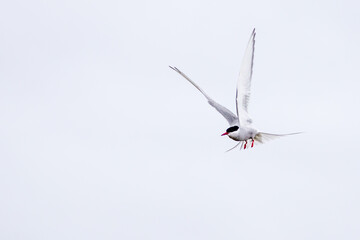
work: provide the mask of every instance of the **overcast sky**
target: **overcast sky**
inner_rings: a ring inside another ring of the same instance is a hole
[[[287,239],[360,239],[360,217],[359,106],[360,6],[358,1],[230,1],[165,1],[161,0],[115,1],[20,1],[0,1],[0,239],[188,239]],[[265,132],[280,133],[303,131],[302,135],[290,136],[244,151],[224,152],[236,144],[230,138],[220,136],[228,127],[226,120],[212,108],[195,88],[167,66],[174,65],[186,73],[214,99],[235,112],[235,92],[238,73],[246,44],[254,26],[257,30],[253,81],[249,111],[257,128]]]

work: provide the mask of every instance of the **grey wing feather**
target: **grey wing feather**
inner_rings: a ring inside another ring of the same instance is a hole
[[[303,132],[299,132],[284,134],[275,134],[260,132],[258,132],[254,138],[256,142],[261,143],[261,144],[271,140],[286,136],[294,135],[302,133]]]
[[[213,100],[196,84],[187,76],[177,68],[176,67],[168,66],[172,69],[178,73],[186,79],[194,86],[205,96],[208,101],[209,104],[216,109],[219,113],[223,115],[224,118],[228,121],[229,125],[232,125],[237,124],[238,120],[237,116],[225,107],[219,104]]]
[[[237,86],[236,99],[237,114],[239,118],[240,125],[246,126],[251,124],[252,120],[248,113],[248,106],[250,98],[251,81],[253,69],[254,54],[255,44],[255,37],[256,33],[254,28],[249,41],[242,61],[239,77]]]

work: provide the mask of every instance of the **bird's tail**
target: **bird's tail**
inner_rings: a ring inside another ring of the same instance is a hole
[[[260,132],[256,134],[254,140],[259,143],[262,144],[268,141],[278,138],[286,136],[300,134],[301,132],[292,133],[284,134],[274,134],[268,133]]]

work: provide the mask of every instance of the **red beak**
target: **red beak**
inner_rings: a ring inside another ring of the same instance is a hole
[[[228,135],[230,133],[226,132],[221,135],[221,136]]]

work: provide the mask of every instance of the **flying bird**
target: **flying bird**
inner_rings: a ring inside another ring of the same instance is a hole
[[[250,97],[250,91],[254,60],[255,40],[256,33],[254,28],[245,51],[240,70],[240,72],[237,84],[236,97],[236,115],[225,107],[216,102],[211,98],[194,82],[186,75],[176,67],[168,66],[186,79],[204,95],[210,105],[216,109],[228,122],[230,126],[221,136],[226,136],[238,142],[236,146],[228,150],[229,151],[237,147],[241,143],[240,149],[244,148],[245,149],[251,146],[251,149],[254,145],[254,142],[260,143],[264,143],[265,141],[280,137],[290,135],[297,134],[299,133],[281,134],[274,134],[261,132],[252,126],[252,120],[248,113],[248,108]]]

